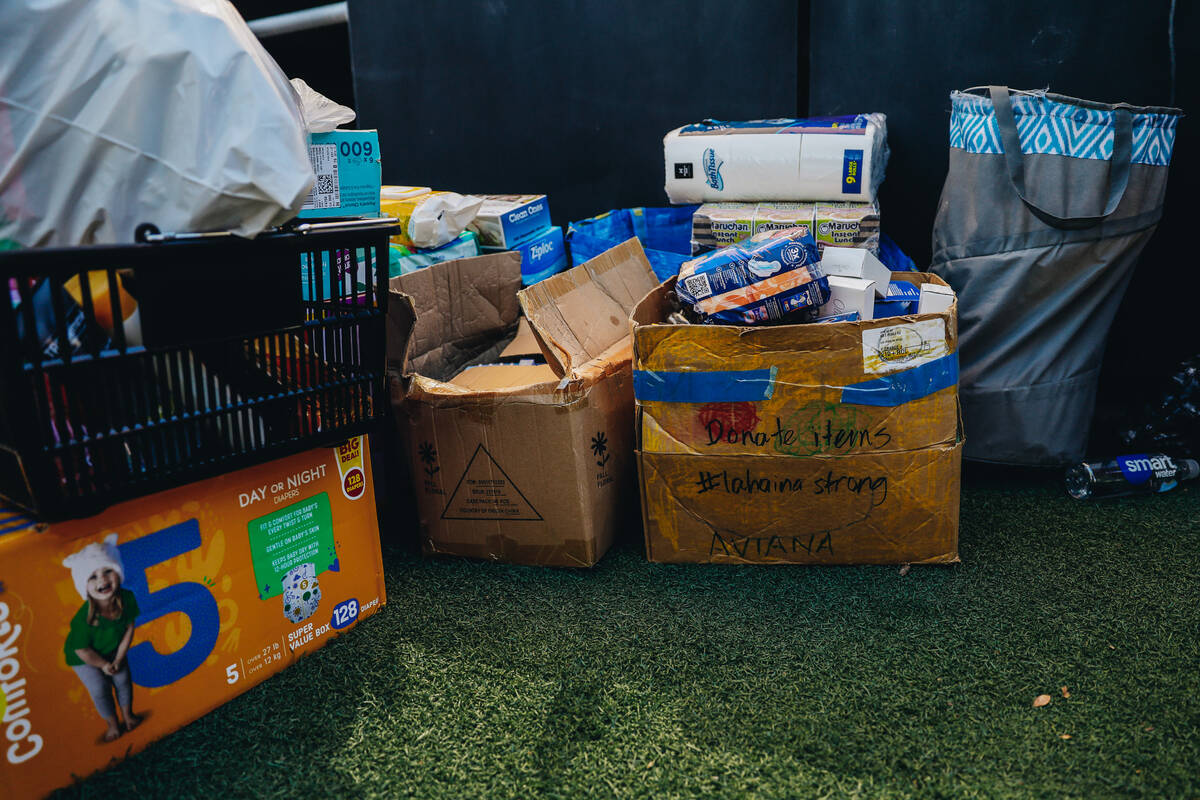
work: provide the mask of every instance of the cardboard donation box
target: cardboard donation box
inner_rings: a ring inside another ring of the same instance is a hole
[[[393,395],[402,443],[410,456],[423,549],[429,554],[447,554],[538,565],[591,566],[601,558],[636,505],[633,447],[633,399],[628,315],[637,301],[658,282],[638,242],[632,240],[521,292],[520,253],[508,252],[444,263],[392,279],[389,312],[389,370],[393,371]],[[519,311],[529,322],[529,330],[518,336]]]
[[[673,279],[646,294],[632,313],[639,468],[648,559],[658,562],[809,563],[834,564],[957,562],[957,549],[961,448],[957,395],[956,306],[939,313],[876,320],[754,327],[666,324]],[[899,272],[895,276],[916,283],[942,283],[937,276]]]
[[[376,510],[366,438],[358,436],[335,448],[318,449],[116,505],[92,518],[44,525],[0,507],[0,716],[5,736],[0,742],[0,798],[38,797],[110,765],[198,718],[295,662],[381,608],[385,599]]]

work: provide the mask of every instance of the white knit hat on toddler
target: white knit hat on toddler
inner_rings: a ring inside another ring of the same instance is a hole
[[[118,533],[110,533],[101,541],[92,543],[65,558],[61,564],[71,570],[72,578],[76,588],[82,599],[88,600],[87,583],[89,577],[98,569],[109,567],[117,573],[122,583],[124,582],[124,568],[122,559],[116,544],[118,537]]]

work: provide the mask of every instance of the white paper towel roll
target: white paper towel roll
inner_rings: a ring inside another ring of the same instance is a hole
[[[710,120],[671,131],[664,139],[666,191],[672,203],[683,204],[716,201],[771,201],[840,200],[873,201],[884,174],[887,155],[885,115],[876,113],[845,117],[806,120],[792,119],[760,120],[745,122],[719,122]]]

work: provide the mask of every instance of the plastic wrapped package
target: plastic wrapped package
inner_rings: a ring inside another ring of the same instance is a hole
[[[142,222],[173,231],[229,230],[248,237],[296,216],[314,180],[307,152],[305,125],[294,89],[229,2],[210,0],[15,0],[0,4],[0,237],[26,247],[131,242]]]
[[[801,201],[808,200],[873,202],[883,178],[888,155],[885,114],[876,113],[808,119],[780,119],[728,122],[709,120],[672,130],[664,138],[665,188],[672,204],[718,201]]]
[[[804,321],[830,299],[829,281],[821,269],[816,243],[806,227],[760,233],[739,244],[722,249],[685,263],[679,273],[676,292],[681,302],[699,316],[701,322],[750,325],[784,321]]]

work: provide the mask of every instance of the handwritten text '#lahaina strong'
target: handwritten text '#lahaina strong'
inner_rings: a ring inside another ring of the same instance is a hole
[[[749,467],[744,470],[699,470],[695,484],[697,496],[713,491],[733,495],[797,494],[805,491],[805,480],[798,477],[775,477],[754,473]],[[868,476],[837,475],[830,469],[825,475],[819,476],[808,483],[808,493],[815,495],[832,495],[869,496],[871,507],[879,506],[887,499],[888,479],[886,475]]]

